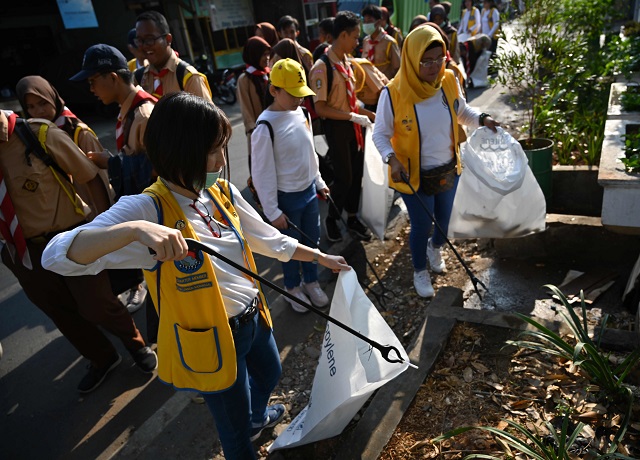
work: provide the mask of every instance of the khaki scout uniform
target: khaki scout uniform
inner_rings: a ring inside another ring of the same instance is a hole
[[[358,211],[361,192],[361,185],[363,173],[364,153],[358,149],[357,141],[353,123],[349,121],[325,119],[323,124],[329,149],[328,153],[333,167],[334,181],[330,188],[337,210],[332,206],[329,210],[329,216],[333,219],[339,219],[343,208],[350,214],[355,215]],[[351,64],[348,58],[341,62],[331,47],[327,50],[327,56],[333,67],[329,70],[322,59],[317,60],[310,73],[310,87],[316,94],[314,101],[325,101],[329,107],[347,113],[351,113],[346,81],[340,72],[336,70],[333,64],[338,63],[347,69]],[[327,88],[327,75],[328,71],[333,72],[331,88]],[[354,73],[353,84],[357,92],[357,84]]]
[[[181,61],[172,50],[170,57],[164,67],[170,71],[160,79],[163,91],[163,95],[181,91],[176,74],[177,64]],[[187,81],[184,87],[184,91],[201,97],[207,100],[212,101],[209,91],[202,75],[192,66],[188,66],[187,69],[192,75]],[[160,69],[156,69],[151,65],[146,67],[141,81],[137,83],[146,91],[150,94],[154,94],[154,76],[151,72],[159,73]]]
[[[395,39],[386,33],[380,32],[378,36],[378,42],[375,46],[373,63],[388,79],[392,79],[395,75],[400,67],[400,49]],[[372,46],[371,41],[371,36],[366,36],[363,41],[363,49],[362,56],[366,58]]]
[[[77,212],[75,204],[83,205],[81,199],[74,194],[70,183],[62,176],[57,181],[50,169],[31,153],[27,162],[25,156],[25,147],[16,132],[8,136],[6,115],[0,111],[0,168],[25,238],[33,267],[29,270],[18,261],[13,261],[6,246],[2,250],[2,261],[15,275],[27,296],[35,305],[51,318],[61,332],[84,357],[88,359],[98,368],[112,363],[117,351],[98,326],[102,327],[117,336],[131,353],[144,347],[145,343],[126,309],[113,294],[107,273],[102,272],[94,276],[64,277],[42,268],[41,257],[47,243],[55,234],[85,223],[85,215]],[[85,183],[95,178],[98,169],[73,142],[67,134],[47,120],[30,122],[30,126],[37,138],[41,124],[49,124],[45,145],[49,154],[63,170],[71,175],[76,183]],[[62,187],[69,191],[76,202],[72,203]]]
[[[153,102],[144,102],[134,109],[134,117],[132,121],[128,136],[125,140],[125,144],[123,148],[125,154],[129,155],[145,153],[146,149],[144,145],[144,136],[148,120],[153,110],[154,106]],[[137,92],[143,89],[137,85],[136,92],[131,93],[124,102],[121,107],[119,112],[118,119],[123,125],[127,123],[126,118]]]

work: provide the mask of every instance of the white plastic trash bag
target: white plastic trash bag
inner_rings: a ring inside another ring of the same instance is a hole
[[[389,188],[388,181],[388,167],[382,160],[381,156],[372,139],[374,126],[373,124],[365,130],[364,169],[362,183],[362,190],[360,208],[360,217],[381,241],[383,241],[389,214],[393,202],[394,190]]]
[[[462,159],[465,167],[459,181],[448,230],[449,238],[503,238],[518,237],[545,230],[546,206],[544,195],[528,165],[527,158],[520,144],[514,138],[501,128],[495,134],[485,126],[476,130],[462,147]]]
[[[374,391],[406,370],[409,365],[405,363],[389,363],[382,358],[379,351],[371,348],[368,344],[332,323],[328,322],[323,338],[319,360],[308,405],[299,414],[268,449],[273,450],[303,445],[338,435],[346,426]],[[395,346],[400,352],[403,359],[408,360],[406,353],[400,342],[360,287],[355,271],[340,271],[331,306],[331,316],[351,327],[363,335],[383,345]]]
[[[478,57],[474,69],[469,76],[475,88],[487,87],[489,86],[488,73],[489,60],[492,54],[491,51],[485,50]]]

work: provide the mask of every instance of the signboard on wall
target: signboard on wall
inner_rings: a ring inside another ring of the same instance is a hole
[[[94,9],[91,0],[57,0],[57,4],[65,27],[67,29],[92,28],[97,28],[98,24]]]
[[[254,24],[253,14],[250,0],[209,0],[210,6],[210,10],[211,26],[214,31],[249,26]]]

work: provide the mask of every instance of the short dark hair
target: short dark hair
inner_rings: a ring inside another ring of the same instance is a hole
[[[318,26],[320,30],[322,30],[325,34],[329,34],[333,36],[333,26],[335,18],[333,17],[328,17],[319,22]]]
[[[118,69],[114,71],[117,75],[124,83],[128,85],[128,84],[132,83],[132,80],[133,76],[132,72],[127,69]]]
[[[382,19],[382,11],[380,7],[376,5],[370,4],[369,3],[362,11],[362,17],[367,16],[371,16],[375,19],[378,20]]]
[[[132,46],[133,48],[137,48],[137,45],[135,44],[136,34],[136,30],[134,26],[128,33],[128,40],[127,38],[128,45]]]
[[[360,20],[356,14],[350,11],[345,10],[338,12],[334,20],[332,36],[336,38],[344,31],[350,32],[354,29],[360,24]]]
[[[170,34],[170,29],[168,23],[165,17],[160,13],[156,11],[147,11],[142,13],[136,18],[136,22],[145,21],[151,21],[155,23],[159,30],[161,34]]]
[[[159,176],[185,189],[197,194],[205,185],[208,154],[213,149],[223,147],[227,161],[228,172],[228,157],[226,151],[226,145],[230,139],[232,130],[229,120],[221,110],[211,102],[189,93],[180,92],[166,95],[156,104],[148,121],[144,139],[149,158]]]
[[[295,27],[296,31],[300,30],[298,20],[293,17],[289,15],[285,15],[279,19],[277,27],[278,32],[289,27],[293,25]]]

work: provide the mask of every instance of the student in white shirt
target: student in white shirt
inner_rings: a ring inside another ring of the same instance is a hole
[[[300,106],[304,97],[315,95],[306,84],[305,72],[301,64],[289,58],[277,61],[272,68],[269,91],[275,101],[259,116],[252,138],[252,160],[251,173],[264,213],[274,226],[284,233],[308,244],[317,244],[320,234],[317,192],[324,196],[330,192],[319,172],[318,163],[313,142],[313,134],[308,115]],[[326,307],[330,301],[319,286],[317,264],[291,260],[283,263],[284,282],[286,291],[304,301],[310,300],[316,307]],[[304,241],[303,236],[287,223],[292,223],[314,241]],[[308,311],[294,302],[289,301],[295,312],[304,313]]]
[[[458,31],[458,35],[466,34],[470,37],[479,33],[482,27],[481,20],[480,10],[473,5],[473,0],[465,0],[464,2],[465,8],[463,12]]]
[[[491,38],[492,43],[490,51],[495,54],[497,49],[498,34],[500,29],[500,15],[494,0],[483,0],[483,7],[481,17],[481,32]]]

